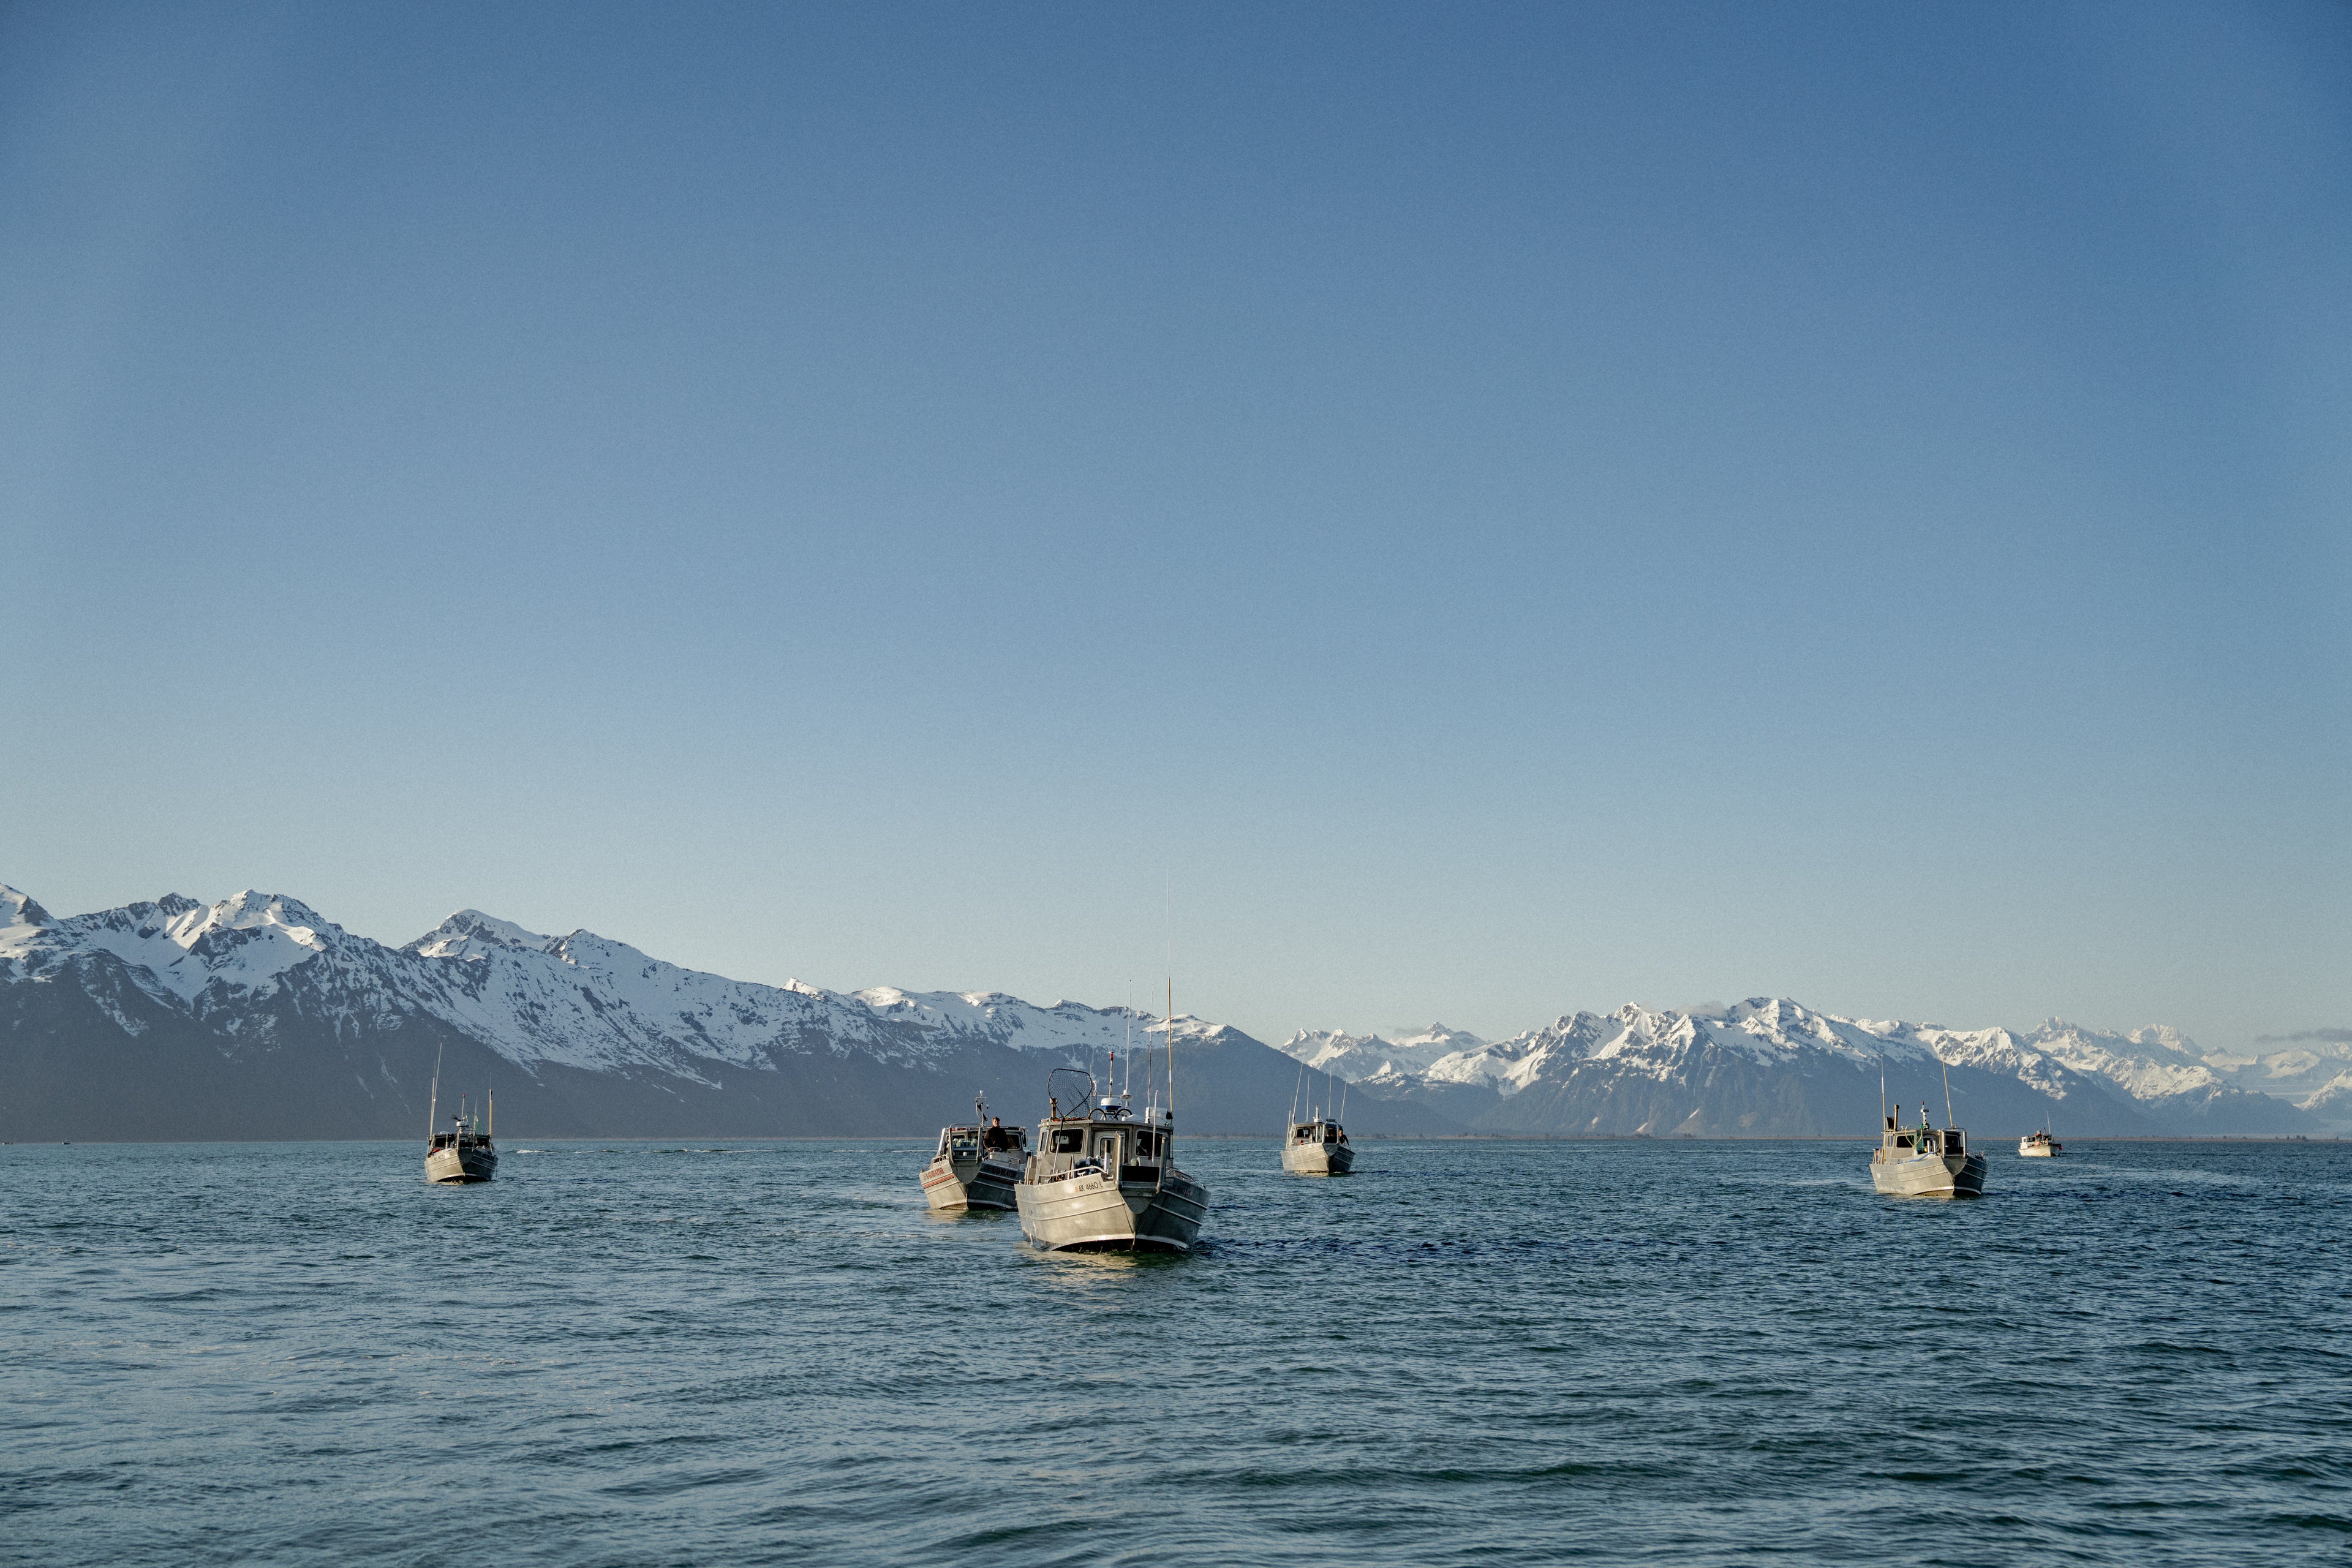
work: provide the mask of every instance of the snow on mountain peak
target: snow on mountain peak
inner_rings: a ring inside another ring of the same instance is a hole
[[[1276,1048],[1317,1069],[1351,1082],[1423,1073],[1442,1058],[1485,1046],[1478,1037],[1434,1023],[1425,1028],[1387,1038],[1375,1034],[1358,1037],[1339,1030],[1299,1031]]]
[[[0,973],[12,975],[49,933],[50,917],[39,904],[17,889],[0,883]]]
[[[210,907],[179,894],[35,926],[28,923],[0,927],[0,939],[16,939],[1,955],[15,963],[55,963],[72,953],[106,952],[131,967],[143,987],[190,1004],[214,987],[268,990],[285,972],[351,940],[334,924],[295,899],[247,889]]]
[[[180,895],[58,920],[15,888],[0,888],[0,981],[44,981],[87,965],[200,1021],[219,1016],[266,1033],[273,1025],[253,1001],[289,993],[299,1014],[395,1026],[402,1016],[430,1016],[458,1026],[516,1062],[702,1076],[710,1062],[772,1068],[782,1054],[861,1053],[910,1067],[937,1062],[966,1045],[987,1044],[1097,1061],[1104,1051],[1160,1049],[1167,1026],[1150,1012],[1061,1001],[1042,1007],[997,991],[911,992],[886,986],[842,995],[795,980],[775,987],[686,969],[583,929],[556,939],[467,908],[398,951],[347,932],[295,899],[248,889],[209,906]],[[1837,1016],[1785,998],[1765,996],[1679,1011],[1628,1004],[1605,1016],[1580,1012],[1496,1043],[1436,1024],[1397,1038],[1301,1030],[1280,1048],[1297,1060],[1351,1082],[1482,1087],[1506,1098],[1576,1076],[1696,1083],[1731,1056],[1773,1069],[1939,1059],[2012,1077],[2056,1100],[2102,1082],[2144,1103],[2187,1096],[2200,1104],[2232,1090],[2220,1071],[2263,1071],[2310,1096],[2338,1121],[2352,1117],[2352,1053],[2332,1047],[2239,1064],[2217,1055],[2210,1063],[2180,1032],[2159,1026],[2108,1034],[2053,1017],[2028,1034]],[[1174,1023],[1180,1039],[1217,1042],[1228,1032],[1187,1015]]]
[[[544,952],[551,948],[551,938],[470,908],[454,912],[432,931],[408,943],[404,951],[420,956],[475,960],[484,957],[492,948],[513,948]]]

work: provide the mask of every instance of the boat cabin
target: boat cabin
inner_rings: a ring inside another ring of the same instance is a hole
[[[1900,1127],[1897,1116],[1888,1115],[1883,1131],[1880,1158],[1888,1162],[1930,1155],[1965,1156],[1967,1152],[1966,1135],[1963,1130],[1953,1128],[1936,1129],[1924,1124],[1915,1127]]]
[[[431,1134],[427,1152],[451,1148],[465,1150],[491,1147],[492,1140],[488,1133],[479,1131],[478,1123],[459,1116],[453,1116],[453,1130]]]
[[[1335,1147],[1349,1146],[1349,1138],[1339,1122],[1325,1119],[1293,1123],[1289,1142],[1295,1146],[1322,1145]]]
[[[1157,1105],[1136,1113],[1123,1095],[1091,1096],[1071,1113],[1063,1114],[1057,1099],[1049,1102],[1049,1114],[1039,1128],[1039,1147],[1029,1157],[1025,1180],[1034,1183],[1059,1180],[1083,1173],[1114,1173],[1120,1184],[1159,1186],[1172,1148],[1172,1115]]]
[[[958,1162],[988,1160],[999,1163],[1017,1163],[1026,1152],[1026,1129],[1003,1126],[998,1121],[984,1124],[943,1127],[934,1158]]]

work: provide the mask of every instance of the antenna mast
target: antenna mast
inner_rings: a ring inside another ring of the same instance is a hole
[[[1170,1094],[1169,1110],[1171,1126],[1174,1101],[1173,1086],[1173,1025],[1172,1004],[1172,967],[1168,981],[1168,1009],[1166,1027],[1167,1031],[1169,1090]]]
[[[1166,924],[1168,949],[1167,970],[1167,1037],[1170,1121],[1172,1127],[1174,1097],[1173,1083],[1172,942],[1172,870],[1169,875],[1167,885]]]
[[[1948,1079],[1948,1066],[1941,1057],[1939,1050],[1937,1054],[1942,1072],[1943,1084],[1947,1099],[1947,1129],[1951,1128],[1954,1123]]]

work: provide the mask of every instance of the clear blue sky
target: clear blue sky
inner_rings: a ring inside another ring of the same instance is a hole
[[[1570,1009],[1783,993],[1832,1010],[1977,1024],[2174,1022],[2215,1045],[2352,1018],[2352,13],[2343,5],[872,6],[131,6],[74,2],[0,9],[0,875],[61,911],[259,885],[394,942],[469,904],[543,930],[585,927],[730,975],[1116,1000],[1157,994],[1171,876],[1180,1005],[1264,1034],[1429,1020],[1505,1033]]]

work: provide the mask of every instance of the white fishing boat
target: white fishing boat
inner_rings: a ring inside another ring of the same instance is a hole
[[[1189,1252],[1195,1244],[1209,1209],[1209,1189],[1176,1168],[1173,1124],[1172,987],[1169,1018],[1169,1105],[1149,1104],[1139,1113],[1132,1107],[1132,1093],[1101,1092],[1089,1070],[1073,1068],[1055,1068],[1047,1076],[1048,1108],[1014,1195],[1024,1239],[1046,1250]],[[1066,1076],[1085,1084],[1073,1110],[1065,1113],[1054,1080]]]
[[[973,1210],[1013,1210],[1016,1205],[1013,1189],[1022,1177],[1026,1153],[1025,1129],[1002,1126],[1001,1120],[988,1116],[984,1096],[975,1099],[976,1123],[942,1128],[933,1159],[921,1172],[921,1185],[930,1207],[946,1213]]]
[[[2018,1153],[2022,1157],[2036,1158],[2053,1158],[2063,1153],[2063,1145],[2056,1141],[2050,1131],[2046,1129],[2027,1134],[2020,1139]]]
[[[1322,1105],[1312,1106],[1304,1118],[1298,1112],[1298,1100],[1307,1082],[1307,1065],[1298,1062],[1298,1083],[1291,1087],[1291,1114],[1282,1125],[1282,1168],[1293,1175],[1348,1175],[1348,1171],[1355,1171],[1355,1151],[1338,1118],[1322,1114]],[[1340,1079],[1340,1110],[1348,1104],[1348,1084]]]
[[[1078,1107],[1066,1115],[1054,1095],[1015,1196],[1024,1238],[1047,1250],[1191,1250],[1208,1210],[1208,1189],[1175,1169],[1171,1112],[1155,1105],[1138,1115],[1121,1095],[1097,1094],[1092,1076],[1079,1069],[1060,1069],[1086,1079],[1086,1095]]]
[[[1291,1123],[1282,1156],[1283,1168],[1287,1173],[1318,1175],[1344,1175],[1352,1170],[1355,1155],[1341,1124],[1336,1121],[1318,1117]]]
[[[1298,1114],[1307,1066],[1302,1060],[1284,1137],[1282,1165],[1286,1173],[1317,1175],[1342,1175],[1351,1171],[1356,1157],[1339,1116],[1326,1117],[1320,1105],[1315,1105],[1304,1120]],[[1340,1114],[1344,1114],[1347,1082],[1339,1079]]]
[[[1875,1190],[1885,1194],[1936,1196],[1981,1196],[1989,1164],[1983,1155],[1969,1149],[1964,1131],[1954,1127],[1931,1128],[1923,1107],[1920,1125],[1916,1128],[1900,1128],[1895,1116],[1889,1115],[1882,1131],[1882,1143],[1872,1158],[1872,1175]]]
[[[430,1131],[425,1166],[428,1180],[436,1184],[457,1184],[488,1182],[495,1176],[498,1162],[489,1122],[482,1114],[467,1114],[461,1102],[461,1110],[454,1115],[449,1130]],[[437,1083],[432,1114],[437,1116]]]
[[[1969,1149],[1965,1132],[1952,1123],[1948,1065],[1942,1064],[1948,1105],[1947,1125],[1939,1129],[1929,1126],[1927,1108],[1922,1104],[1918,1127],[1900,1127],[1899,1113],[1885,1110],[1884,1059],[1882,1055],[1882,1111],[1881,1144],[1872,1156],[1871,1171],[1874,1190],[1883,1194],[1929,1196],[1981,1196],[1989,1165],[1984,1156]]]

